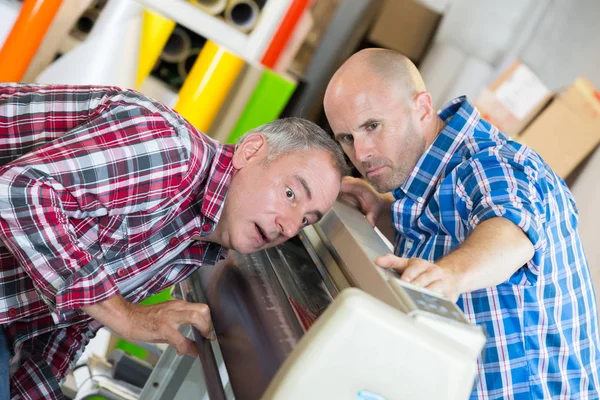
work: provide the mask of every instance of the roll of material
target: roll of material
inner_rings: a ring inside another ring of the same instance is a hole
[[[459,69],[459,73],[455,77],[450,86],[441,98],[437,100],[441,103],[441,107],[448,102],[456,97],[466,95],[471,101],[475,101],[478,97],[482,90],[486,87],[490,80],[494,71],[491,65],[476,57],[468,56]]]
[[[177,71],[180,77],[185,80],[189,74],[193,67],[195,62],[197,59],[202,49],[200,48],[192,48],[177,65]]]
[[[249,64],[245,64],[239,76],[222,106],[213,124],[208,132],[208,135],[221,142],[225,142],[230,136],[234,129],[236,124],[249,101],[263,74],[264,70],[261,66]]]
[[[278,58],[273,70],[279,73],[283,73],[287,71],[292,64],[298,52],[314,25],[314,19],[311,12],[305,12],[297,24],[286,46]]]
[[[292,95],[296,87],[296,82],[290,80],[270,70],[265,69],[258,84],[255,89],[227,142],[234,143],[248,131],[278,118]]]
[[[207,41],[193,67],[186,79],[179,93],[179,99],[175,109],[193,125],[203,133],[208,131],[230,90],[237,78],[244,64],[242,59],[230,53],[223,48],[211,41]]]
[[[83,43],[61,57],[42,72],[35,80],[40,83],[114,85],[126,88],[135,88],[138,71],[138,62],[140,43],[143,21],[143,7],[137,0],[110,0],[105,6],[88,37]]]
[[[264,66],[273,69],[275,66],[279,58],[289,41],[299,21],[307,9],[310,2],[309,0],[293,0],[276,32],[265,53],[261,61]]]
[[[168,39],[161,53],[160,58],[167,62],[178,63],[186,58],[191,51],[192,43],[191,39],[186,31],[181,28],[175,28],[172,32],[171,36]]]
[[[227,0],[188,0],[193,4],[201,9],[205,12],[211,15],[217,15],[223,13],[227,5]]]
[[[173,21],[147,8],[144,12],[141,42],[139,53],[138,70],[136,86],[137,88],[141,87],[143,80],[149,75],[160,56],[169,38],[174,30],[176,23]]]
[[[259,7],[255,0],[230,0],[225,10],[225,21],[230,25],[244,32],[250,31],[256,24],[260,11]]]
[[[0,82],[17,82],[21,80],[40,45],[45,35],[60,7],[62,0],[25,0],[21,6],[21,10],[0,52]]]
[[[434,107],[438,109],[444,105],[444,100],[453,83],[459,74],[462,67],[466,59],[466,55],[458,48],[453,45],[435,42],[421,64],[419,69],[424,81],[427,90],[431,95]]]
[[[81,41],[85,40],[90,33],[99,17],[101,10],[94,7],[89,7],[85,9],[81,16],[76,22],[73,27],[73,29],[70,33],[70,35]],[[72,7],[72,3],[68,3],[68,8]]]
[[[5,42],[19,15],[21,7],[17,3],[2,1],[0,1],[0,50]]]

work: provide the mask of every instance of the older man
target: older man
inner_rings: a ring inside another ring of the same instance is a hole
[[[103,324],[127,340],[170,343],[181,354],[195,354],[194,344],[178,332],[179,325],[192,324],[206,336],[213,336],[208,306],[177,301],[149,306],[136,305],[139,301],[182,280],[203,264],[212,264],[224,257],[228,248],[245,254],[276,245],[295,235],[304,226],[312,224],[330,209],[338,194],[346,166],[339,146],[313,123],[299,119],[279,120],[246,133],[237,146],[220,144],[203,135],[172,110],[135,92],[112,87],[81,87],[2,84],[0,92],[0,399],[8,396],[8,357],[12,355],[10,384],[12,396],[24,399],[50,399],[62,397],[59,384],[91,336]]]
[[[574,201],[566,185],[534,151],[512,140],[480,117],[473,105],[464,97],[457,98],[438,114],[434,109],[419,72],[407,58],[395,52],[381,49],[367,49],[352,56],[335,74],[328,86],[325,97],[325,111],[336,138],[357,168],[378,193],[362,180],[350,178],[343,183],[342,191],[362,208],[371,223],[381,222],[381,217],[396,230],[394,254],[376,260],[383,267],[392,267],[401,272],[401,279],[439,292],[458,303],[470,320],[485,327],[488,339],[478,366],[478,377],[472,395],[473,399],[598,399],[600,355],[596,304],[589,269],[577,231],[577,213]]]

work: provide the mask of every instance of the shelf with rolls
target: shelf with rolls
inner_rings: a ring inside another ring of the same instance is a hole
[[[222,142],[234,142],[245,132],[279,117],[297,87],[297,81],[290,76],[272,70],[302,14],[306,12],[309,0],[270,0],[257,3],[253,0],[236,0],[172,1],[167,8],[165,2],[156,0],[142,0],[151,10],[146,11],[142,50],[146,39],[154,48],[153,53],[144,60],[145,55],[141,53],[138,81],[143,91],[149,86],[156,88],[161,86],[145,78],[144,74],[166,81],[174,90],[179,90],[174,109],[188,119],[195,127]],[[249,2],[257,6],[247,9],[252,15],[244,15],[241,5]],[[205,41],[203,47],[191,46],[191,42],[198,42],[198,38]],[[193,58],[197,52],[198,56],[192,66]],[[151,72],[143,72],[151,65]],[[270,65],[262,65],[266,59]],[[161,47],[160,54],[155,51]]]
[[[212,41],[245,59],[251,62],[259,62],[291,4],[294,0],[263,0],[258,2],[254,0],[205,0],[201,1],[169,0],[143,0],[142,3],[148,8],[184,26],[210,41]],[[221,13],[224,17],[220,18]]]
[[[280,116],[283,109],[287,115],[307,116],[308,104],[316,103],[318,93],[331,69],[346,52],[354,48],[363,26],[369,23],[368,11],[377,0],[336,0],[334,15],[322,42],[315,50],[316,55],[304,71],[299,91],[297,78],[287,75],[284,60],[290,65],[295,51],[311,29],[310,0],[71,0],[67,1],[23,0],[23,21],[5,46],[0,51],[0,59],[24,59],[19,50],[23,43],[39,53],[45,52],[49,61],[38,64],[40,72],[27,78],[27,82],[75,84],[113,85],[139,90],[172,106],[203,131],[223,141],[233,141],[243,132]],[[55,49],[70,50],[55,60],[46,38],[58,36],[59,31],[67,32],[74,23],[80,31],[90,30],[79,38],[73,36]],[[156,61],[177,65],[176,71],[181,77],[180,82],[164,81]],[[181,34],[182,30],[193,33],[206,42],[203,46],[188,43]],[[33,42],[29,23],[36,20],[49,22],[48,26],[37,23],[41,34]],[[47,16],[37,15],[44,8],[57,14],[53,22]],[[77,20],[90,2],[95,9],[84,15],[87,20]],[[22,81],[21,71],[5,80]],[[52,35],[48,34],[58,25],[62,26]],[[49,31],[41,46],[44,29]],[[164,48],[171,37],[170,47]],[[25,67],[30,60],[22,60]],[[184,53],[177,46],[187,49]]]

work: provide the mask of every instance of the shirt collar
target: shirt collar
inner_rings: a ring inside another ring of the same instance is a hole
[[[479,121],[480,114],[473,105],[467,100],[466,96],[461,96],[448,103],[437,115],[444,121],[445,126],[419,160],[408,177],[401,186],[392,192],[393,196],[397,199],[408,196],[420,206],[424,205],[433,190],[437,187],[437,183],[446,167],[455,154],[460,145],[468,135],[472,135],[475,127]]]
[[[217,146],[215,155],[212,162],[209,174],[206,181],[204,194],[201,211],[203,216],[214,222],[213,228],[218,222],[221,215],[225,199],[234,170],[232,162],[233,156],[235,149],[235,145],[229,144],[224,145],[220,144]]]

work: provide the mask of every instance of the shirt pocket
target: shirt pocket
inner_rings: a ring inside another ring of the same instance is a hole
[[[130,237],[129,236],[127,220],[126,216],[117,215],[115,216],[109,216],[101,217],[99,223],[99,227],[98,240],[104,260],[111,260],[121,255],[128,250]]]

